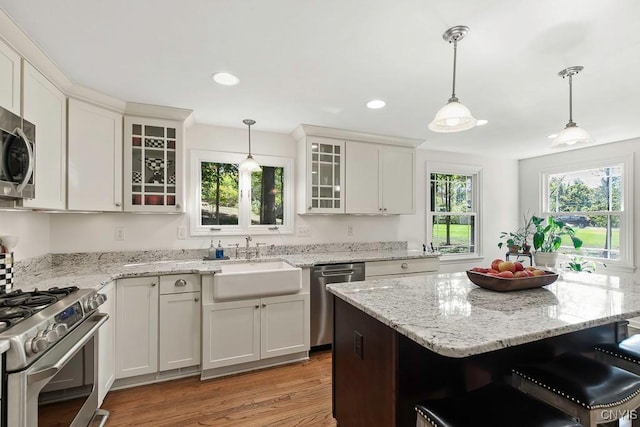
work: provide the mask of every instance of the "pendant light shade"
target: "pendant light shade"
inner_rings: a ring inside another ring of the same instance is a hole
[[[562,78],[569,77],[569,121],[564,128],[552,141],[550,147],[553,148],[560,148],[560,147],[573,145],[579,143],[589,143],[594,141],[589,134],[583,129],[578,127],[573,120],[572,113],[572,82],[573,76],[583,70],[583,66],[575,66],[564,69],[557,74]]]
[[[458,26],[448,29],[443,35],[443,39],[448,42],[454,44],[453,81],[452,94],[447,104],[438,111],[435,118],[428,126],[431,131],[444,133],[464,131],[476,126],[477,122],[467,107],[460,103],[455,93],[457,54],[457,42],[465,37],[469,30],[467,26]]]
[[[251,119],[246,119],[242,122],[248,126],[248,133],[249,149],[247,158],[242,161],[239,165],[239,169],[242,171],[246,171],[250,172],[257,171],[261,170],[261,168],[257,161],[252,157],[251,150],[251,139],[250,130],[251,126],[257,122]]]

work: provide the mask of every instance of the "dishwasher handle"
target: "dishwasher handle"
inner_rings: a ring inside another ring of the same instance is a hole
[[[328,272],[322,271],[321,274],[322,277],[327,277],[346,276],[350,276],[355,274],[355,270],[332,270]]]

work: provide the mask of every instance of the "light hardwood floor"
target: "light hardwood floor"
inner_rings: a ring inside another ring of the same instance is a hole
[[[193,377],[129,389],[109,392],[101,408],[111,411],[106,427],[127,426],[217,426],[283,426],[304,426],[333,427],[337,425],[331,414],[331,352],[328,350],[312,354],[309,361],[200,382],[199,377]]]

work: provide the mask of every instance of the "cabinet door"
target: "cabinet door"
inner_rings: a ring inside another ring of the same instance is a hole
[[[116,334],[116,379],[158,372],[158,277],[143,277],[139,278],[122,279],[117,281]]]
[[[415,214],[415,150],[401,147],[385,147],[382,152],[381,159],[381,170],[382,206],[384,213],[393,214]]]
[[[116,322],[116,298],[115,283],[113,282],[104,287],[99,293],[106,295],[106,300],[99,308],[99,313],[104,313],[109,315],[109,319],[101,326],[99,331],[98,354],[98,404],[101,405],[107,393],[110,389],[115,379],[115,372],[116,368],[115,364],[116,352],[115,328]]]
[[[182,122],[158,120],[136,117],[125,117],[124,164],[125,199],[125,211],[162,212],[180,213],[184,211],[183,194],[184,190],[183,169],[183,137],[184,131]]]
[[[20,107],[21,57],[7,45],[0,41],[0,106],[19,116],[21,115]]]
[[[266,298],[261,299],[261,358],[265,358],[290,354],[309,350],[310,341],[309,337],[310,333],[309,326],[310,319],[309,306],[309,293]]]
[[[30,200],[26,199],[23,202],[24,207],[61,210],[66,208],[66,96],[27,62],[23,61],[24,118],[35,125],[35,173],[36,197]]]
[[[160,341],[159,370],[161,371],[198,365],[200,364],[201,316],[200,292],[190,292],[186,293],[160,295]]]
[[[203,306],[203,355],[202,366],[203,370],[259,360],[260,356],[260,299],[254,299],[230,302],[207,304]]]
[[[367,214],[376,213],[382,213],[380,185],[379,164],[379,155],[380,147],[374,144],[346,141],[346,212]]]
[[[345,179],[344,172],[344,141],[329,139],[331,138],[308,137],[306,142],[307,146],[307,175],[306,179],[307,191],[307,213],[344,213],[344,183]]]
[[[68,112],[68,209],[75,210],[96,211],[122,211],[122,115],[75,99],[69,99]]]

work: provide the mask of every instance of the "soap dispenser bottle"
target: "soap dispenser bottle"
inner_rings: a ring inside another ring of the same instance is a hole
[[[216,249],[215,247],[215,257],[216,259],[220,259],[224,258],[224,251],[222,245],[221,247],[221,242],[220,240]]]
[[[214,246],[213,240],[212,238],[210,246],[208,250],[208,254],[207,258],[210,259],[215,259],[216,257],[216,249]]]

